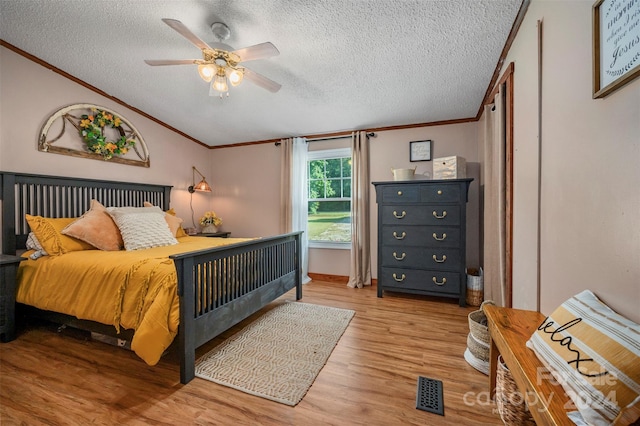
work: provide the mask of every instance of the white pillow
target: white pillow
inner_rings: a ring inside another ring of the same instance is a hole
[[[43,256],[48,256],[48,253],[44,250],[42,246],[33,232],[29,232],[26,244],[26,248],[30,250],[34,250],[36,251],[29,256],[30,259],[35,260]]]
[[[106,210],[111,216],[119,229],[123,239],[125,250],[129,251],[177,244],[178,242],[172,233],[164,217],[165,213],[158,207],[124,207],[118,208],[110,207]]]

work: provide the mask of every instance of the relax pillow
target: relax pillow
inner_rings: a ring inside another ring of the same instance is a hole
[[[78,218],[46,218],[39,216],[33,216],[26,214],[25,216],[31,230],[45,251],[51,256],[55,256],[64,254],[68,252],[95,249],[95,247],[83,241],[62,234],[61,231],[68,225]]]
[[[640,326],[616,313],[597,298],[592,292],[586,290],[569,299],[556,309],[540,326],[527,342],[527,346],[532,349],[540,360],[560,383],[574,403],[586,423],[590,425],[628,425],[640,417]]]
[[[173,208],[171,208],[165,212],[165,219],[174,237],[182,237],[187,235],[181,226],[183,219],[177,217],[175,212]],[[154,205],[150,203],[145,201],[143,205],[146,207],[153,207]]]
[[[110,251],[117,251],[122,249],[124,245],[122,237],[118,228],[112,218],[107,212],[106,208],[101,203],[92,199],[90,209],[78,219],[64,228],[61,233],[84,241],[101,250]]]
[[[119,229],[123,239],[125,248],[128,251],[162,246],[173,245],[178,243],[164,218],[165,214],[159,207],[124,207],[118,208],[110,207],[106,210],[112,217]]]

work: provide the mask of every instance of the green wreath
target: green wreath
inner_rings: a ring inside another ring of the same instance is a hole
[[[129,148],[135,146],[135,141],[126,138],[125,133],[121,126],[122,121],[121,119],[106,111],[92,108],[93,115],[83,114],[79,126],[80,135],[87,145],[89,151],[99,154],[106,160],[112,159],[114,155],[123,155],[128,152]],[[105,125],[117,130],[120,135],[119,139],[111,141],[106,139],[104,132]]]

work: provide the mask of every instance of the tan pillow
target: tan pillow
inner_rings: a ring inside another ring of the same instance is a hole
[[[165,219],[174,237],[182,237],[187,235],[181,226],[183,219],[177,217],[175,212],[173,208],[171,208],[165,212]],[[144,207],[154,207],[154,205],[146,201],[143,203]]]
[[[62,234],[61,231],[68,225],[78,219],[76,218],[48,218],[26,214],[25,216],[31,230],[49,256],[55,256],[64,254],[68,252],[95,249],[95,247],[81,240],[68,236]]]
[[[117,226],[102,204],[92,199],[90,209],[78,219],[64,228],[62,234],[70,236],[86,242],[101,250],[108,251],[120,251],[124,246],[121,234]]]

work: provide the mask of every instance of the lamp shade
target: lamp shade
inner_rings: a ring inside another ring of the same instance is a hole
[[[227,72],[227,76],[232,86],[237,86],[242,82],[243,78],[243,71],[240,69],[228,69]]]
[[[223,73],[223,75],[218,74],[213,81],[212,86],[216,91],[221,92],[226,92],[228,91],[228,87],[226,79],[226,77]]]
[[[206,181],[206,179],[199,171],[195,166],[192,166],[192,185],[188,187],[188,193],[194,193],[195,191],[202,192],[212,192],[210,185]],[[195,185],[195,174],[196,172],[201,176],[202,180]]]
[[[212,192],[212,190],[211,188],[204,178],[196,185],[194,185],[194,189],[195,191],[206,192]]]
[[[198,66],[198,72],[201,78],[206,82],[210,82],[213,78],[216,73],[216,71],[213,65],[209,64],[203,64]]]

